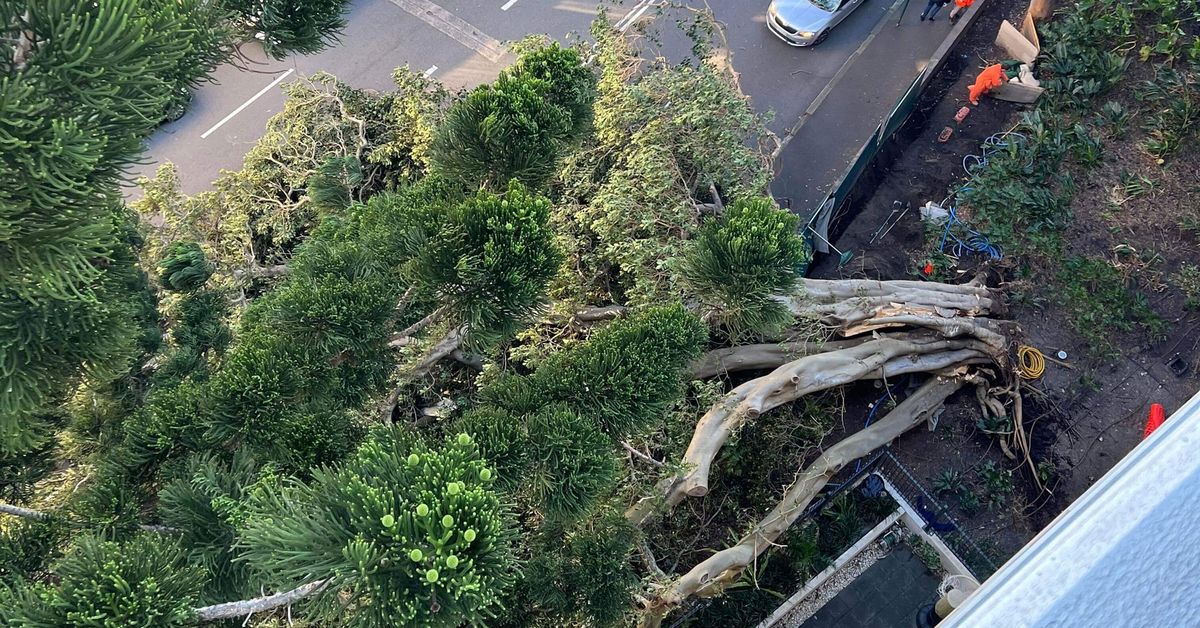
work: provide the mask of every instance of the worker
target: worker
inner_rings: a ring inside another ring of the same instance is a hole
[[[973,4],[974,0],[955,0],[955,7],[951,12],[949,16],[949,20],[952,24],[956,22],[959,17]]]
[[[969,100],[972,105],[978,105],[980,96],[1005,83],[1010,79],[1018,75],[1021,62],[1013,60],[1006,60],[999,63],[986,67],[977,77],[975,82],[969,88]]]
[[[944,5],[949,4],[950,0],[928,0],[927,4],[924,10],[920,15],[920,20],[924,22],[927,18],[930,21],[935,21],[935,17],[936,15]]]

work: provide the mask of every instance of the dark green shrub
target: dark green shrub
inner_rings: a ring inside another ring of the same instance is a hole
[[[205,284],[213,272],[213,268],[208,262],[204,253],[196,242],[175,242],[168,246],[159,264],[160,282],[165,289],[174,291],[185,292],[196,290]]]
[[[631,612],[634,607],[633,594],[641,582],[629,563],[640,532],[617,513],[609,513],[578,528],[565,530],[553,526],[540,533],[533,557],[525,569],[524,586],[535,605],[550,612],[566,624],[602,627],[632,624]]]
[[[777,208],[769,198],[740,199],[730,205],[722,216],[704,223],[680,259],[680,270],[685,283],[704,305],[706,319],[722,324],[736,337],[745,333],[775,335],[792,322],[793,318],[785,305],[774,300],[776,296],[791,293],[812,257],[807,245],[797,234],[798,218]]]

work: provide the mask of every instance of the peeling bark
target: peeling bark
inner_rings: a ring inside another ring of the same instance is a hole
[[[36,510],[3,503],[0,503],[0,514],[6,514],[19,517],[37,520],[42,520],[47,518],[51,515],[43,511]],[[179,532],[179,529],[167,526],[154,524],[139,524],[139,529],[143,531],[164,534],[168,533]]]
[[[964,383],[961,377],[931,379],[880,420],[830,447],[802,472],[785,492],[778,505],[735,545],[717,552],[675,580],[646,604],[640,625],[646,628],[658,627],[664,615],[692,595],[715,595],[737,580],[743,571],[778,540],[804,511],[820,490],[844,467],[896,438],[929,418]]]
[[[796,317],[814,318],[826,325],[843,328],[874,318],[884,311],[902,306],[903,311],[915,314],[935,315],[945,318],[988,315],[999,311],[1000,305],[988,288],[969,284],[960,285],[915,281],[835,280],[804,279],[794,294],[775,298],[786,306]]]

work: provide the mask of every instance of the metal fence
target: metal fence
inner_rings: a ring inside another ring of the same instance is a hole
[[[981,582],[997,570],[997,566],[989,554],[983,550],[958,522],[949,514],[948,509],[937,500],[910,471],[887,448],[880,452],[879,460],[876,465],[876,470],[883,475],[910,505],[924,504],[924,510],[934,515],[939,523],[944,522],[951,529],[942,531],[934,530],[931,522],[926,519],[924,528],[926,532],[941,539],[970,570],[977,580]]]

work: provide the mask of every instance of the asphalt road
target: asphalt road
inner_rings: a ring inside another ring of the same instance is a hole
[[[283,96],[278,84],[321,71],[330,72],[348,84],[363,88],[388,89],[393,68],[406,65],[417,71],[428,72],[451,88],[468,87],[491,80],[513,58],[505,53],[502,42],[517,40],[529,33],[544,33],[563,41],[570,33],[585,33],[597,11],[595,0],[436,0],[360,0],[354,3],[340,44],[318,54],[277,61],[266,59],[253,43],[244,46],[242,68],[227,64],[216,71],[213,82],[198,89],[188,112],[181,120],[164,126],[149,139],[146,162],[134,174],[151,174],[158,164],[170,161],[178,165],[183,192],[194,193],[209,188],[221,169],[237,169],[244,154],[261,135],[267,119],[282,108]],[[725,28],[729,49],[743,89],[759,112],[773,112],[772,129],[781,136],[791,128],[866,39],[890,7],[891,0],[868,0],[817,47],[800,49],[787,46],[773,36],[764,25],[766,0],[710,0],[710,6]],[[611,20],[620,25],[631,14],[640,18],[640,24],[662,31],[664,52],[672,58],[685,56],[690,45],[670,24],[683,13],[658,10],[650,3],[629,0],[608,10]],[[703,0],[688,0],[692,6],[703,7]]]

